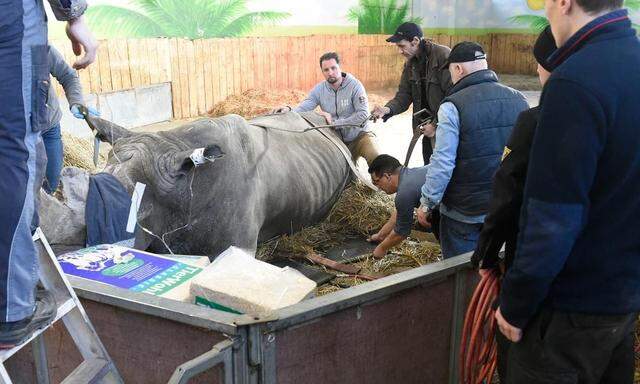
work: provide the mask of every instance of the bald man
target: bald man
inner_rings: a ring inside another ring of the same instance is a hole
[[[499,83],[496,74],[488,68],[485,51],[479,44],[472,42],[461,42],[453,48],[445,65],[449,70],[453,84],[438,111],[438,128],[436,132],[436,145],[426,172],[425,182],[421,190],[421,206],[418,210],[418,219],[423,226],[428,226],[426,218],[431,210],[439,206],[440,213],[439,238],[444,259],[474,250],[477,242],[481,227],[488,209],[493,175],[499,166],[504,147],[519,114],[529,108],[526,99],[520,92]]]

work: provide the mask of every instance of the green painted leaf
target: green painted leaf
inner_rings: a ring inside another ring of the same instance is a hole
[[[161,27],[150,18],[143,14],[136,11],[114,6],[104,5],[97,5],[88,8],[85,14],[87,21],[95,33],[101,34],[110,37],[150,37],[165,36],[165,33]]]
[[[358,21],[358,34],[392,34],[396,31],[397,26],[404,22],[410,21],[420,25],[423,19],[418,17],[412,18],[409,17],[409,1],[405,1],[400,4],[395,0],[360,0],[358,6],[350,8],[347,14],[347,18],[352,21]]]
[[[623,5],[631,10],[636,11],[640,10],[640,0],[625,0]]]
[[[242,35],[261,24],[278,22],[290,16],[287,12],[248,12],[246,5],[246,0],[131,0],[128,8],[102,5],[90,7],[87,16],[90,26],[96,33],[109,37],[121,36],[126,37],[178,37],[192,39]]]
[[[533,31],[538,33],[545,29],[549,24],[548,20],[545,17],[536,15],[518,15],[513,17],[509,18],[509,21],[516,24],[524,25],[528,27]]]

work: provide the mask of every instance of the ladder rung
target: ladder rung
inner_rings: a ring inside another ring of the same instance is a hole
[[[58,263],[55,255],[40,228],[37,228],[32,238],[34,242],[41,241],[45,253],[39,253],[40,262],[43,266],[40,271],[41,281],[62,304],[58,305],[56,316],[49,326],[35,332],[23,343],[9,350],[0,350],[0,383],[12,383],[3,363],[22,348],[48,329],[53,324],[77,308],[78,310],[65,319],[65,326],[76,346],[85,360],[65,379],[62,383],[95,383],[107,379],[111,382],[122,384],[122,379],[98,337],[64,273]],[[46,359],[41,352],[36,356],[37,362],[44,371],[43,375],[47,375]],[[43,347],[44,339],[39,345]]]
[[[24,346],[29,343],[35,338],[48,329],[51,325],[34,332],[29,339],[28,339],[23,343],[14,347],[14,348],[6,350],[0,350],[0,362],[1,364],[17,352]],[[71,298],[65,302],[61,305],[58,306],[56,317],[54,319],[51,324],[53,324],[63,317],[76,307],[74,300]]]
[[[111,368],[110,363],[106,360],[98,358],[86,360],[81,364],[68,376],[62,381],[62,384],[93,383],[105,376]]]

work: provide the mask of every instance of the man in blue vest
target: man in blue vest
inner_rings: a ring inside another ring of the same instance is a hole
[[[500,331],[513,343],[509,349],[507,375],[507,383],[632,383],[634,375],[634,331],[640,305],[640,134],[640,44],[621,0],[546,0],[545,8],[558,49],[547,60],[553,71],[543,90],[539,120],[532,146],[525,188],[516,253],[513,264],[503,280],[499,308],[496,315]]]
[[[493,175],[498,167],[504,147],[520,112],[529,108],[526,99],[520,92],[499,83],[496,74],[488,68],[485,52],[479,44],[472,42],[461,42],[453,48],[445,65],[449,68],[453,84],[438,111],[438,126],[436,132],[436,145],[427,170],[425,183],[422,187],[421,206],[418,210],[418,220],[424,226],[428,226],[427,219],[428,213],[439,205],[440,215],[439,238],[444,259],[471,251],[475,248],[481,227],[488,209]]]

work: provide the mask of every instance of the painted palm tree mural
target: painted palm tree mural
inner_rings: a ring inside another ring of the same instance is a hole
[[[546,17],[538,15],[529,14],[527,15],[518,15],[510,18],[509,21],[526,26],[537,33],[541,32],[549,23]],[[527,0],[527,5],[531,10],[538,11],[544,9],[544,0]],[[634,11],[640,10],[640,0],[624,0],[624,6]],[[640,29],[640,25],[634,25],[637,30]]]
[[[409,0],[400,3],[396,0],[360,0],[358,6],[353,7],[348,11],[347,19],[358,22],[358,34],[392,34],[396,31],[397,26],[404,22],[413,22],[420,25],[423,18],[409,16]]]
[[[261,24],[278,22],[288,17],[288,13],[267,11],[259,12],[248,12],[246,5],[247,0],[131,0],[128,7],[122,7],[107,5],[96,5],[89,8],[86,15],[91,28],[98,34],[108,37],[176,37],[193,39],[204,38],[241,36]]]

